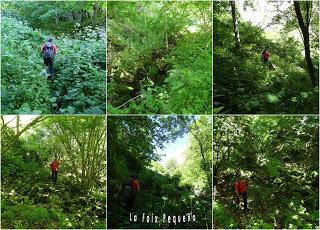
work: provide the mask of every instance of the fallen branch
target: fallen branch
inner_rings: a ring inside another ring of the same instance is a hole
[[[141,97],[141,94],[137,95],[136,97],[132,98],[123,104],[116,108],[119,109],[129,103],[129,102],[134,100],[138,98],[139,97]]]

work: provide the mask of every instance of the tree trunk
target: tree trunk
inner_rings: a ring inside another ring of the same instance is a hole
[[[16,120],[16,136],[19,132],[20,122],[20,117],[21,116],[17,115]]]
[[[168,35],[167,20],[167,12],[166,10],[165,17],[165,36],[166,48],[166,52],[169,52],[169,48]]]
[[[233,21],[233,27],[235,39],[235,46],[238,50],[240,47],[240,36],[239,32],[238,21],[236,15],[236,10],[235,1],[230,1],[232,15]]]
[[[98,2],[97,0],[94,4],[93,9],[93,27],[96,27],[97,25],[97,17],[99,5],[98,7]]]
[[[309,28],[309,16],[308,14],[309,4],[305,5],[307,6],[307,9],[306,22],[304,22],[303,17],[301,11],[300,4],[298,1],[294,1],[294,6],[299,25],[303,36],[303,40],[305,51],[305,58],[307,66],[308,71],[312,85],[315,87],[316,85],[316,81],[313,64],[311,58],[310,52],[310,47]]]

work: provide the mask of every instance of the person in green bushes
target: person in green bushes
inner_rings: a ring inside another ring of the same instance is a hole
[[[236,181],[234,187],[235,185],[235,192],[238,206],[240,204],[240,200],[241,196],[243,198],[244,206],[244,212],[248,211],[247,210],[247,195],[248,181],[244,178],[246,177],[240,177],[240,179]]]
[[[57,48],[55,44],[53,43],[52,38],[48,38],[47,42],[42,45],[41,48],[41,53],[43,57],[44,61],[44,64],[48,67],[47,71],[48,75],[48,79],[50,79],[54,74],[53,63],[54,65],[54,58],[57,53]]]
[[[51,162],[50,167],[52,172],[52,176],[51,176],[53,181],[56,182],[57,180],[57,175],[59,164],[58,160],[56,159],[55,159]]]
[[[134,174],[130,179],[130,184],[127,185],[126,188],[130,188],[130,190],[127,189],[125,195],[125,203],[126,207],[128,210],[132,210],[134,207],[134,205],[136,198],[137,195],[140,190],[140,184],[136,176]]]

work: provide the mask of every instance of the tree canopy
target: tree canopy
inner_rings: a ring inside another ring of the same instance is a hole
[[[105,229],[106,203],[106,192],[105,188],[106,182],[105,143],[106,137],[105,121],[104,117],[32,117],[29,121],[25,121],[25,116],[3,116],[1,126],[1,147],[6,146],[6,152],[2,151],[1,162],[1,218],[1,228],[89,228],[100,228]],[[56,158],[59,162],[58,179],[56,183],[50,182],[50,162]]]
[[[108,135],[107,159],[108,165],[108,228],[211,228],[211,171],[212,147],[211,143],[212,137],[212,120],[208,117],[194,117],[158,116],[149,117],[143,116],[135,117],[113,117],[108,117]],[[181,138],[184,134],[188,136],[188,143],[184,152],[185,162],[180,165],[173,158],[164,165],[160,163],[161,157],[158,153],[157,148],[164,148],[170,142],[174,142],[177,138]],[[134,209],[130,210],[126,204],[126,185],[134,174],[140,182],[141,190],[134,201]],[[196,222],[176,223],[163,221],[162,215],[181,215],[191,213],[196,216]],[[139,220],[143,214],[148,215],[160,216],[161,221],[157,223],[135,222],[130,221],[130,215],[139,215]]]
[[[298,114],[318,114],[318,80],[319,70],[318,66],[319,58],[318,44],[319,38],[319,7],[317,3],[310,1],[295,2],[296,10],[293,4],[286,1],[264,2],[255,1],[251,2],[247,1],[214,1],[213,6],[213,35],[214,49],[213,53],[214,61],[213,75],[214,87],[214,113],[241,114]],[[266,49],[270,58],[266,61],[262,61],[262,53]],[[258,18],[262,18],[261,14],[264,14],[264,23],[257,24]]]
[[[309,229],[318,227],[319,209],[319,135],[318,116],[283,116],[279,117],[273,116],[247,116],[239,117],[227,116],[225,117],[215,117],[214,122],[214,129],[213,182],[214,187],[213,206],[214,228],[290,228]],[[244,176],[249,183],[248,190],[248,204],[249,210],[246,214],[242,213],[235,200],[234,184],[240,176]]]
[[[173,2],[167,1],[149,2],[108,2],[107,8],[108,26],[108,112],[113,113],[157,113],[166,114],[170,113],[183,114],[211,114],[212,74],[212,25],[211,21],[212,13],[212,7],[211,2],[193,2],[183,1]]]

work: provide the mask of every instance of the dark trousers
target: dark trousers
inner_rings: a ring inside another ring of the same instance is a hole
[[[130,195],[125,197],[125,201],[126,209],[130,211],[132,211],[135,207],[135,205],[136,193],[131,192]]]
[[[52,170],[52,175],[51,176],[53,181],[56,182],[57,180],[57,171]]]
[[[54,60],[54,58],[52,58],[44,57],[44,63],[48,68],[47,73],[51,76],[53,76],[54,72],[53,66]]]
[[[238,197],[237,198],[237,202],[238,206],[240,203],[240,199],[238,198],[241,196],[243,197],[244,201],[244,211],[248,210],[247,209],[247,192],[246,191],[243,193],[239,193],[239,197]]]

